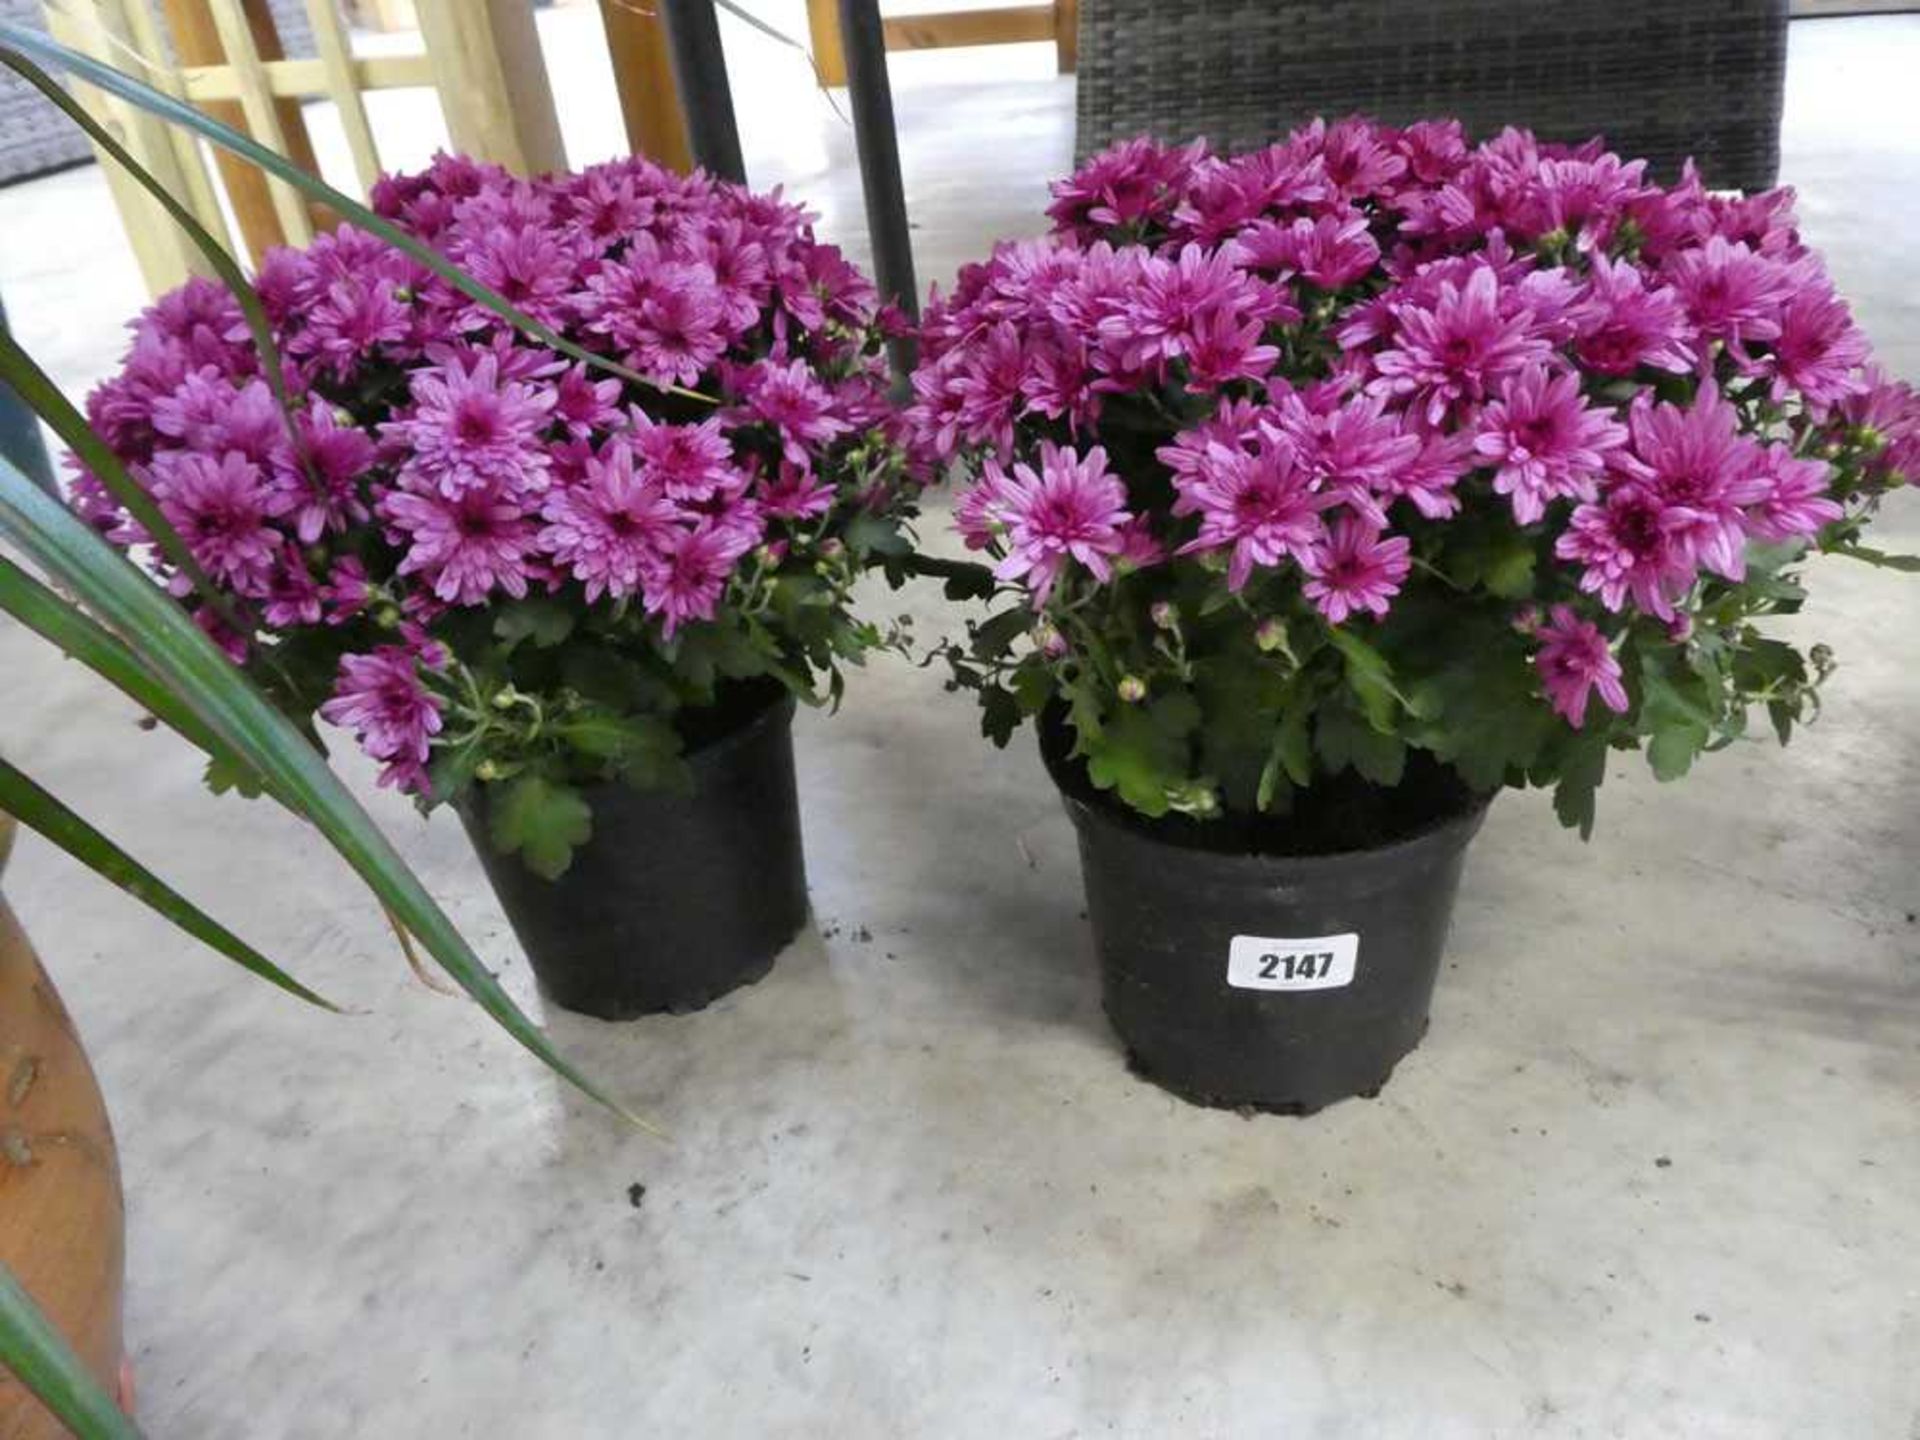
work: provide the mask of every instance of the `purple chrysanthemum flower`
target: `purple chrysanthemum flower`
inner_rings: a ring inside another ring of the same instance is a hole
[[[1310,548],[1300,562],[1308,577],[1302,592],[1332,624],[1338,624],[1362,610],[1383,618],[1411,568],[1410,543],[1405,537],[1383,538],[1383,532],[1360,515],[1344,515],[1335,520],[1321,539]]]
[[[808,464],[811,450],[832,441],[851,427],[836,411],[831,394],[804,362],[797,359],[784,364],[765,359],[741,373],[735,383],[743,402],[737,412],[742,420],[766,422],[778,432],[785,457],[796,464]]]
[[[1627,441],[1627,430],[1606,411],[1585,406],[1577,373],[1554,374],[1538,366],[1509,379],[1482,412],[1473,446],[1479,456],[1495,465],[1494,492],[1510,497],[1516,521],[1526,526],[1540,520],[1550,500],[1569,498],[1591,499],[1607,454]]]
[[[1579,589],[1598,595],[1609,610],[1619,611],[1630,597],[1639,609],[1666,621],[1675,617],[1673,601],[1693,583],[1697,567],[1686,535],[1697,521],[1689,511],[1667,505],[1644,486],[1630,483],[1616,486],[1596,501],[1577,506],[1555,546],[1556,557],[1583,565]]]
[[[1388,348],[1373,357],[1378,376],[1368,387],[1375,392],[1407,396],[1425,423],[1438,427],[1453,410],[1480,402],[1499,379],[1524,367],[1546,362],[1552,353],[1548,342],[1535,332],[1532,312],[1524,308],[1511,315],[1502,312],[1499,281],[1490,267],[1480,266],[1462,287],[1444,281],[1432,306],[1408,305],[1397,310],[1397,328]]]
[[[1689,332],[1686,308],[1679,295],[1667,285],[1650,285],[1646,274],[1630,263],[1594,256],[1589,274],[1586,294],[1574,307],[1575,355],[1584,368],[1604,375],[1627,376],[1643,365],[1676,373],[1688,373],[1697,361],[1687,337]]]
[[[674,500],[704,501],[719,493],[744,488],[739,468],[733,462],[733,448],[718,420],[702,420],[698,425],[670,425],[661,422],[637,407],[630,412],[633,425],[626,435],[633,448],[634,457]]]
[[[1772,376],[1770,394],[1777,403],[1797,392],[1819,413],[1866,387],[1861,371],[1871,358],[1871,349],[1863,332],[1854,323],[1848,306],[1836,295],[1823,274],[1812,272],[1779,313],[1779,334],[1773,339],[1768,356],[1751,368]]]
[[[644,236],[623,261],[610,262],[586,278],[587,290],[579,303],[588,330],[608,336],[620,349],[629,365],[661,384],[694,385],[725,353],[732,336],[712,270],[704,264],[661,260],[657,248]]]
[[[1705,385],[1688,408],[1653,403],[1644,392],[1629,411],[1630,451],[1622,452],[1620,464],[1668,509],[1662,526],[1682,543],[1693,561],[1735,581],[1744,575],[1745,531],[1741,509],[1764,498],[1770,487],[1760,446],[1741,433],[1738,414],[1713,385]]]
[[[272,499],[264,470],[237,451],[228,451],[217,457],[190,451],[169,451],[157,458],[152,468],[152,489],[161,511],[207,574],[237,593],[256,597],[267,589],[274,565],[287,542],[270,523]]]
[[[1257,434],[1253,452],[1216,443],[1208,447],[1204,464],[1190,477],[1176,477],[1174,514],[1200,514],[1200,532],[1177,553],[1202,553],[1231,547],[1227,585],[1235,593],[1245,586],[1255,565],[1272,568],[1289,556],[1302,563],[1322,537],[1320,514],[1331,498],[1315,492],[1311,472],[1297,462],[1295,446],[1275,432]]]
[[[1703,337],[1735,343],[1774,339],[1779,333],[1779,312],[1794,289],[1789,269],[1777,260],[1754,253],[1748,246],[1714,234],[1700,248],[1678,251],[1665,262],[1664,273],[1685,306],[1689,317]]]
[[[830,511],[836,497],[835,487],[815,472],[795,466],[783,459],[774,478],[762,482],[756,496],[767,515],[792,521],[800,521],[826,514]]]
[[[470,490],[536,495],[546,487],[551,459],[540,437],[551,421],[553,390],[502,378],[496,356],[482,352],[468,368],[456,362],[416,373],[410,382],[412,412],[385,425],[383,433],[405,450],[408,472],[450,500]]]
[[[584,584],[587,601],[629,595],[639,590],[643,570],[658,546],[669,541],[681,513],[654,477],[635,470],[634,450],[617,436],[586,462],[582,477],[573,483],[555,486],[546,494],[541,513],[547,523],[538,536],[540,543],[551,555],[556,565]]]
[[[1093,446],[1083,457],[1071,448],[1042,442],[1038,468],[1020,462],[1007,474],[989,461],[983,482],[995,495],[991,517],[1004,531],[1007,553],[994,572],[1003,581],[1026,577],[1035,608],[1044,606],[1068,561],[1077,561],[1102,583],[1112,577],[1111,561],[1124,548],[1120,529],[1128,520],[1125,485],[1109,470],[1105,449]]]
[[[539,541],[534,522],[519,499],[501,490],[474,486],[451,498],[438,491],[418,492],[399,490],[389,493],[380,504],[380,514],[402,537],[407,550],[398,567],[399,575],[419,575],[439,600],[452,605],[480,605],[497,590],[518,599],[527,595],[530,558]]]
[[[666,638],[671,640],[681,626],[691,621],[713,619],[735,563],[759,541],[751,530],[704,520],[690,529],[675,529],[649,556],[643,574],[643,601],[647,612],[661,620]]]
[[[283,452],[272,476],[272,508],[276,518],[292,520],[296,536],[302,544],[312,544],[328,531],[342,532],[370,518],[361,483],[376,462],[377,448],[373,440],[346,415],[316,396],[298,416],[299,453]]]
[[[1288,222],[1262,220],[1241,233],[1234,242],[1249,268],[1298,277],[1323,290],[1338,290],[1372,271],[1380,259],[1380,248],[1370,233],[1367,219],[1358,213],[1312,217],[1297,217]]]
[[[378,783],[411,791],[425,791],[426,765],[432,738],[442,730],[444,702],[420,682],[416,651],[405,645],[387,645],[367,654],[342,655],[332,697],[318,708],[322,719],[352,731],[363,748],[384,766]]]
[[[1533,661],[1552,709],[1576,728],[1583,726],[1589,698],[1596,690],[1609,709],[1623,714],[1630,704],[1622,680],[1622,670],[1604,634],[1592,622],[1579,618],[1569,606],[1562,604],[1553,606],[1548,620],[1535,631],[1541,643]]]
[[[1762,472],[1768,484],[1767,493],[1748,507],[1744,515],[1748,530],[1764,541],[1777,542],[1817,534],[1823,527],[1844,517],[1844,507],[1827,496],[1831,481],[1831,467],[1824,461],[1795,458],[1787,445],[1778,442],[1766,448]]]

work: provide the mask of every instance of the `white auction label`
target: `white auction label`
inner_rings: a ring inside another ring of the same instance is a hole
[[[1355,972],[1359,938],[1356,932],[1329,936],[1281,939],[1241,935],[1232,937],[1227,980],[1235,988],[1288,991],[1339,988],[1351,984]]]

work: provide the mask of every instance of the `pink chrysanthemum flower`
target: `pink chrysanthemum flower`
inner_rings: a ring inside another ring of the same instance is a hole
[[[1779,333],[1779,312],[1794,290],[1789,268],[1775,259],[1757,254],[1747,246],[1714,234],[1699,248],[1679,251],[1667,260],[1663,271],[1687,309],[1689,319],[1703,337],[1737,343],[1774,339]]]
[[[1584,368],[1604,375],[1627,376],[1643,365],[1684,375],[1693,369],[1697,358],[1687,338],[1689,328],[1685,307],[1679,295],[1668,286],[1650,284],[1647,276],[1631,263],[1594,256],[1589,273],[1587,292],[1573,310],[1576,357]]]
[[[1101,342],[1115,353],[1123,367],[1138,368],[1185,355],[1200,317],[1224,310],[1239,320],[1267,321],[1288,311],[1285,300],[1260,281],[1237,266],[1229,253],[1190,243],[1171,259],[1151,258],[1145,262],[1127,303],[1098,322]]]
[[[1389,348],[1373,357],[1378,376],[1368,387],[1377,393],[1407,396],[1425,423],[1439,427],[1454,410],[1479,403],[1499,379],[1524,367],[1546,362],[1552,353],[1547,341],[1535,332],[1532,312],[1524,308],[1510,315],[1502,311],[1499,282],[1492,269],[1481,265],[1462,286],[1443,281],[1432,307],[1409,305],[1397,311],[1397,328]]]
[[[1200,143],[1180,149],[1167,149],[1143,137],[1122,142],[1088,161],[1071,178],[1052,185],[1053,202],[1046,212],[1062,230],[1091,225],[1099,227],[1137,227],[1170,215],[1177,201],[1177,190],[1206,149]]]
[[[609,262],[587,278],[585,295],[578,302],[588,330],[608,336],[621,350],[626,363],[660,384],[692,385],[724,355],[732,337],[712,270],[704,264],[664,261],[649,238],[622,261]]]
[[[1541,520],[1549,501],[1566,498],[1592,499],[1607,453],[1625,443],[1628,431],[1607,412],[1585,406],[1577,373],[1555,374],[1536,366],[1505,382],[1498,397],[1482,411],[1473,447],[1479,456],[1495,465],[1494,492],[1510,497],[1516,521],[1524,525]]]
[[[805,363],[796,360],[783,364],[766,359],[740,374],[736,383],[743,402],[738,412],[742,420],[766,422],[780,435],[784,457],[796,464],[808,464],[810,448],[830,442],[851,428],[834,406],[831,393],[823,386]]]
[[[1748,530],[1759,539],[1774,542],[1815,535],[1824,527],[1844,517],[1844,508],[1828,496],[1832,468],[1824,461],[1795,458],[1787,445],[1778,442],[1766,448],[1762,472],[1768,484],[1767,493],[1748,507],[1744,515]]]
[[[1227,578],[1230,591],[1243,589],[1255,566],[1274,567],[1290,556],[1303,563],[1323,534],[1319,513],[1331,499],[1314,491],[1311,472],[1299,464],[1294,446],[1276,433],[1261,433],[1252,452],[1217,444],[1208,447],[1205,462],[1190,478],[1176,478],[1175,514],[1200,514],[1200,532],[1177,553],[1202,553],[1231,547]]]
[[[389,493],[379,505],[381,516],[402,536],[407,550],[398,567],[399,575],[420,575],[438,599],[451,605],[475,605],[486,601],[496,590],[518,599],[528,594],[529,560],[539,541],[535,525],[520,500],[499,490],[471,486],[451,498],[435,490],[422,493],[399,490]]]
[[[346,415],[315,396],[298,416],[299,452],[283,452],[272,478],[274,516],[292,521],[297,539],[310,546],[328,532],[342,532],[370,518],[362,483],[376,463],[377,448],[373,440]]]
[[[1533,660],[1552,709],[1576,728],[1582,727],[1590,697],[1596,690],[1605,706],[1619,714],[1629,709],[1629,699],[1622,682],[1622,670],[1604,634],[1592,622],[1579,618],[1571,608],[1563,604],[1553,606],[1548,620],[1540,625],[1536,633],[1541,645]]]
[[[1351,615],[1363,610],[1383,618],[1411,568],[1410,543],[1405,537],[1384,538],[1381,530],[1359,515],[1344,515],[1335,520],[1322,539],[1310,548],[1300,563],[1309,577],[1302,592],[1332,624],[1341,624]]]
[[[470,490],[536,495],[547,485],[551,459],[540,437],[552,418],[553,391],[502,377],[496,356],[482,353],[467,367],[454,360],[437,369],[417,372],[411,382],[412,413],[388,423],[383,432],[405,450],[409,472],[450,500]]]
[[[1871,358],[1871,348],[1864,333],[1854,324],[1849,307],[1836,295],[1824,275],[1814,271],[1788,301],[1779,315],[1779,334],[1773,339],[1768,356],[1748,368],[1772,377],[1769,394],[1778,403],[1798,392],[1818,414],[1867,386],[1862,371]]]
[[[442,730],[444,702],[420,682],[416,651],[405,645],[387,645],[369,654],[342,655],[332,697],[318,708],[322,719],[352,731],[364,749],[384,766],[378,783],[411,791],[425,791],[431,738]]]
[[[272,500],[266,477],[261,468],[236,451],[227,451],[218,458],[195,452],[173,450],[158,458],[153,466],[152,489],[162,514],[180,535],[194,558],[211,577],[243,596],[263,594],[285,541],[270,523]]]
[[[1380,250],[1363,215],[1352,214],[1297,217],[1287,223],[1263,220],[1243,231],[1233,242],[1250,268],[1298,277],[1323,290],[1337,290],[1368,274],[1380,260]]]
[[[637,460],[670,498],[685,502],[703,502],[722,491],[739,488],[743,481],[733,459],[732,448],[718,418],[691,424],[658,423],[638,407],[631,412],[630,442]]]
[[[1577,507],[1555,545],[1555,557],[1582,565],[1579,589],[1599,596],[1609,610],[1620,611],[1630,598],[1639,609],[1666,621],[1675,617],[1673,601],[1690,587],[1698,570],[1687,533],[1696,524],[1696,517],[1685,509],[1667,505],[1644,486],[1624,483],[1605,493],[1600,499]]]
[[[617,436],[586,462],[580,481],[550,490],[540,511],[546,524],[537,537],[559,567],[583,583],[589,603],[606,594],[618,598],[637,592],[645,566],[657,547],[669,539],[681,512],[653,477],[636,472],[633,449]]]
[[[743,528],[704,520],[692,528],[674,530],[649,556],[642,576],[644,605],[648,613],[662,620],[664,636],[671,641],[680,627],[690,621],[712,620],[736,562],[758,542],[758,534]]]
[[[1764,498],[1770,489],[1760,446],[1740,432],[1739,416],[1711,384],[1702,387],[1688,409],[1654,402],[1643,392],[1628,413],[1632,444],[1620,461],[1667,510],[1662,522],[1665,532],[1684,545],[1692,560],[1736,581],[1744,575],[1745,532],[1741,508]]]
[[[1071,449],[1042,442],[1038,469],[1021,462],[1007,475],[989,461],[984,482],[994,490],[992,520],[1004,528],[1007,554],[994,573],[1004,581],[1023,578],[1033,591],[1035,609],[1044,606],[1068,561],[1077,561],[1102,582],[1112,578],[1111,560],[1124,548],[1120,529],[1129,519],[1125,486],[1108,468],[1106,450],[1094,446],[1083,457]]]

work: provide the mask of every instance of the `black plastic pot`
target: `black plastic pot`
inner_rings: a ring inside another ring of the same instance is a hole
[[[608,1019],[697,1011],[728,992],[762,978],[807,920],[808,904],[790,728],[795,702],[783,693],[687,753],[695,784],[690,795],[605,783],[584,792],[593,813],[593,835],[558,880],[548,881],[529,870],[516,855],[496,853],[488,839],[485,786],[461,817],[546,998],[566,1009]]]
[[[1375,1095],[1426,1032],[1433,988],[1446,941],[1465,848],[1481,824],[1491,796],[1477,795],[1431,761],[1418,777],[1425,815],[1393,841],[1374,848],[1306,855],[1224,851],[1202,821],[1150,822],[1091,786],[1057,717],[1042,726],[1042,752],[1078,832],[1087,905],[1101,968],[1104,1007],[1136,1073],[1191,1103],[1304,1116],[1346,1097]]]

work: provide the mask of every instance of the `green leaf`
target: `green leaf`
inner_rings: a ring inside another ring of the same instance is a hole
[[[1482,581],[1489,592],[1500,598],[1515,599],[1531,594],[1534,588],[1535,552],[1531,544],[1517,544],[1492,557]]]
[[[253,164],[329,207],[344,219],[398,248],[461,292],[540,344],[648,390],[663,388],[633,370],[572,343],[517,308],[505,298],[365,206],[237,130],[111,66],[54,41],[16,22],[0,22],[0,60],[44,92],[52,82],[27,56],[59,68],[174,125],[184,127]],[[680,387],[669,387],[673,393],[706,402],[712,398]]]
[[[1564,827],[1577,828],[1583,841],[1591,838],[1597,811],[1597,792],[1604,780],[1608,744],[1603,731],[1583,733],[1565,749],[1553,798],[1554,812]]]
[[[1304,787],[1311,782],[1313,765],[1312,749],[1308,722],[1310,711],[1304,704],[1286,708],[1274,731],[1268,759],[1260,774],[1256,795],[1256,807],[1264,812],[1271,809],[1282,777],[1294,787]]]
[[[307,1002],[335,1011],[339,1008],[305,987],[165,884],[58,799],[4,759],[0,757],[0,810],[8,813],[177,926],[256,975]]]
[[[80,1440],[141,1440],[137,1426],[102,1388],[67,1342],[5,1264],[0,1264],[0,1354],[9,1370]]]
[[[575,613],[556,599],[534,596],[508,604],[500,610],[494,622],[494,633],[509,652],[522,642],[531,639],[537,648],[550,649],[564,642],[572,634],[575,624]]]
[[[844,540],[860,559],[871,554],[885,556],[904,556],[912,552],[912,543],[903,532],[897,519],[862,510],[848,523]]]
[[[662,716],[591,711],[569,718],[555,730],[568,745],[584,754],[609,763],[614,772],[629,783],[641,788],[668,788],[686,792],[692,788],[692,774],[681,758],[682,740],[672,724]]]
[[[1384,733],[1393,730],[1397,712],[1407,704],[1393,682],[1391,668],[1381,653],[1350,630],[1340,626],[1331,626],[1328,631],[1331,641],[1344,657],[1347,684],[1359,703],[1368,722],[1376,730]]]
[[[1096,739],[1081,733],[1081,745],[1092,781],[1098,788],[1115,790],[1127,805],[1152,818],[1168,812],[1171,790],[1186,781],[1190,757],[1187,738],[1199,720],[1199,707],[1191,696],[1177,692],[1146,705],[1124,706],[1109,717]]]
[[[1373,784],[1389,787],[1398,784],[1403,775],[1406,759],[1406,745],[1398,735],[1381,733],[1362,721],[1343,705],[1329,704],[1319,711],[1315,727],[1315,746],[1330,773],[1351,768]]]
[[[554,783],[537,774],[526,774],[506,783],[498,795],[489,794],[490,835],[495,848],[504,853],[519,853],[524,864],[548,881],[558,878],[571,864],[573,850],[588,841],[592,833],[591,810],[576,790],[566,785]]]
[[[642,1123],[568,1061],[512,1001],[392,846],[311,744],[148,577],[12,464],[0,457],[0,531],[131,645],[164,686],[188,703],[209,731],[261,777],[294,811],[315,824],[392,914],[504,1030],[562,1077],[637,1125]]]
[[[1856,543],[1836,548],[1832,553],[1842,555],[1876,567],[1904,573],[1920,574],[1920,556],[1891,553]]]
[[[1013,692],[998,684],[985,684],[980,688],[981,720],[981,733],[998,747],[1003,748],[1009,743],[1024,717],[1020,701]]]
[[[1019,605],[994,615],[970,627],[969,636],[969,649],[974,657],[980,659],[995,659],[1008,654],[1014,641],[1030,629],[1034,621],[1034,614],[1024,605]]]
[[[1708,746],[1717,717],[1715,708],[1709,704],[1706,679],[1691,668],[1671,665],[1663,651],[1650,649],[1642,653],[1641,675],[1644,698],[1639,715],[1642,731],[1649,736],[1646,753],[1655,776],[1665,782],[1686,775],[1696,757]]]

